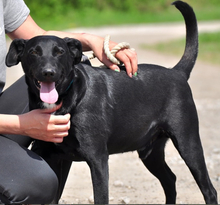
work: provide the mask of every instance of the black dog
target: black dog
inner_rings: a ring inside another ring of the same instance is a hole
[[[21,62],[25,73],[29,91],[30,109],[42,108],[48,105],[63,103],[61,108],[55,114],[71,113],[71,127],[69,131],[69,136],[64,139],[63,143],[57,144],[37,141],[35,149],[50,165],[55,171],[61,181],[60,172],[56,168],[60,158],[70,160],[85,160],[90,167],[94,192],[95,203],[104,204],[108,203],[108,158],[110,154],[132,151],[137,150],[141,159],[150,172],[158,178],[163,187],[166,197],[166,203],[175,203],[176,197],[176,191],[175,184],[176,178],[166,163],[164,157],[164,148],[167,140],[171,139],[193,175],[207,203],[217,203],[217,194],[210,180],[205,163],[199,133],[197,112],[195,107],[190,88],[187,82],[197,57],[198,41],[198,35],[196,17],[191,7],[187,4],[180,1],[173,2],[184,16],[187,30],[186,46],[184,54],[178,64],[172,70],[157,65],[143,64],[139,65],[138,77],[129,78],[124,71],[118,73],[104,68],[95,68],[85,64],[79,64],[82,54],[81,45],[79,41],[67,38],[63,39],[51,36],[41,36],[28,40],[14,40],[7,55],[6,62],[9,67]],[[51,163],[54,157],[58,162]],[[62,193],[58,193],[57,201]]]

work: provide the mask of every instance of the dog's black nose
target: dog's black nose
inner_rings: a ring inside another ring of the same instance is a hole
[[[52,69],[45,69],[45,71],[44,69],[42,73],[43,75],[43,76],[47,78],[54,77],[55,73],[56,72]]]

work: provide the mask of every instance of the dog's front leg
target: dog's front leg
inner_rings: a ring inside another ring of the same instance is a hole
[[[94,197],[94,203],[97,204],[108,204],[109,198],[108,183],[109,179],[108,162],[108,155],[106,154],[104,155],[100,154],[99,156],[92,159],[91,161],[87,161],[88,164],[90,168],[92,180]]]

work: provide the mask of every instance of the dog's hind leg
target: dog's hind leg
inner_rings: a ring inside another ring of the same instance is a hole
[[[209,204],[217,204],[217,193],[213,186],[209,177],[205,162],[202,147],[199,136],[197,134],[197,136],[192,134],[187,137],[184,140],[181,138],[182,139],[176,138],[172,141],[179,152],[179,153],[183,159],[190,170],[198,185],[202,193],[206,203]]]
[[[146,150],[138,151],[139,155],[140,158],[149,171],[156,177],[157,177],[161,184],[164,190],[166,198],[166,203],[169,204],[175,204],[176,200],[176,186],[175,188],[176,177],[168,166],[165,161],[164,150],[164,149],[167,139],[165,135],[164,137],[162,133],[153,143],[152,151],[151,151],[149,155],[148,148],[144,149]]]
[[[170,131],[169,135],[174,145],[190,170],[202,193],[206,203],[209,204],[217,204],[217,193],[212,184],[206,167],[203,151],[202,145],[200,140],[198,122],[196,110],[189,109],[193,107],[188,107],[182,115],[180,112],[181,117],[172,118],[171,116],[169,119],[169,125],[173,124],[171,129],[170,127]]]

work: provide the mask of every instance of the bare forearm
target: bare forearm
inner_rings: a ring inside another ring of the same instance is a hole
[[[101,37],[86,33],[74,33],[58,31],[46,31],[42,34],[45,35],[53,35],[57,36],[61,38],[65,38],[65,37],[78,39],[82,44],[83,50],[84,51],[88,51],[92,50],[92,44],[91,46],[90,42],[96,42],[102,40],[102,41],[105,40]]]
[[[24,114],[20,115],[8,115],[0,114],[0,133],[3,134],[9,134],[24,135],[29,136],[33,138],[38,139],[45,141],[49,141],[58,143],[63,141],[63,137],[67,136],[68,135],[68,131],[70,127],[70,115],[68,114],[59,116],[55,115],[51,115],[50,113],[55,111],[60,108],[61,104],[52,109],[46,110],[48,109],[42,110],[34,110]]]
[[[19,116],[15,115],[6,115],[0,114],[0,133],[3,134],[23,134],[21,129],[20,128]]]
[[[28,17],[24,23],[18,28],[14,31],[10,33],[8,33],[8,36],[12,39],[18,38],[29,39],[36,36],[41,35],[53,35],[57,36],[61,38],[65,38],[66,37],[78,39],[82,43],[83,51],[88,51],[92,50],[92,47],[90,43],[91,42],[103,40],[103,38],[91,34],[81,33],[74,33],[59,31],[46,31],[38,26],[35,22],[31,17],[32,16],[28,16]]]

